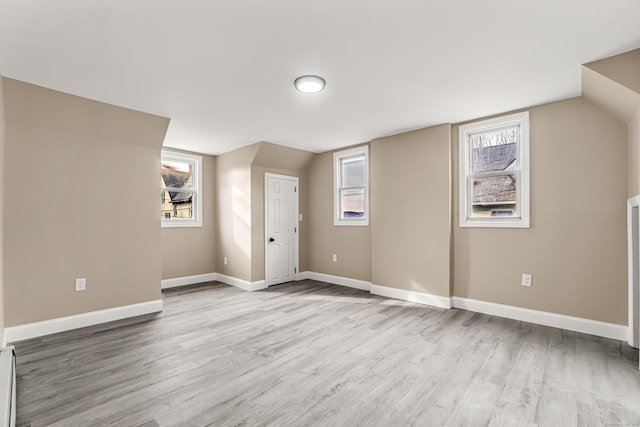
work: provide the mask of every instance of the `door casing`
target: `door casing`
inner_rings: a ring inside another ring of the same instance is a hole
[[[299,236],[300,232],[299,217],[299,194],[300,190],[298,177],[271,173],[265,173],[264,178],[264,250],[265,272],[265,283],[266,287],[271,286],[270,280],[269,263],[269,220],[270,216],[269,207],[269,179],[278,179],[292,181],[296,190],[294,193],[294,221],[296,228],[294,242],[294,256],[295,280],[298,280],[299,274]]]
[[[628,253],[628,343],[631,347],[638,348],[640,345],[640,243],[640,196],[631,197],[627,202],[627,229]]]

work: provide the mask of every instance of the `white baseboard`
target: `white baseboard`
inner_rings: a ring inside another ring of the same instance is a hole
[[[161,280],[161,289],[165,289],[183,286],[194,284],[204,283],[212,281],[218,280],[218,276],[217,273],[206,273],[208,274],[203,274],[181,277]]]
[[[506,305],[458,297],[453,297],[453,307],[486,314],[558,328],[623,341],[627,341],[627,326],[558,314]]]
[[[371,282],[355,279],[321,273],[307,271],[305,272],[301,272],[298,276],[302,281],[302,278],[314,280],[332,284],[344,286],[367,291],[370,291],[371,287]]]
[[[446,297],[411,291],[381,286],[373,284],[371,282],[355,279],[308,271],[298,273],[297,280],[309,279],[337,285],[368,291],[372,294],[413,302],[446,308],[450,308],[450,299]]]
[[[161,280],[161,289],[165,289],[214,281],[218,281],[225,284],[234,286],[247,291],[255,291],[267,288],[266,287],[266,282],[263,280],[252,282],[218,273],[209,273],[204,274],[168,279]]]
[[[370,292],[373,294],[387,297],[411,302],[429,305],[447,309],[451,308],[451,299],[448,297],[401,289],[388,287],[372,284]]]
[[[237,287],[246,291],[255,291],[267,288],[265,280],[251,282],[233,277],[217,273],[217,280],[220,282]]]
[[[623,341],[627,341],[628,326],[609,323],[582,318],[482,301],[458,297],[446,297],[376,285],[369,282],[321,273],[306,271],[298,274],[297,280],[309,279],[364,290],[377,295],[444,308],[457,308],[480,313],[547,326]]]
[[[80,328],[142,315],[152,313],[161,312],[163,308],[163,302],[161,299],[141,303],[117,307],[69,316],[15,326],[5,328],[3,340],[7,343],[15,342]]]

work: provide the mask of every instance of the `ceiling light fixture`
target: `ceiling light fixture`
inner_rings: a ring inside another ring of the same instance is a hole
[[[319,92],[323,90],[326,84],[325,80],[319,76],[313,75],[305,75],[295,79],[294,84],[297,90],[304,93],[315,93]]]

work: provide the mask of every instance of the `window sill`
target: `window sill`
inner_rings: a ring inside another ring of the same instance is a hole
[[[499,220],[480,220],[468,219],[465,221],[461,221],[459,225],[462,228],[530,228],[530,224],[528,220],[524,219],[519,219],[507,220],[503,219]]]
[[[201,222],[191,221],[162,221],[161,224],[161,228],[175,228],[196,227],[202,227],[202,223]]]
[[[369,222],[367,218],[366,220],[334,220],[334,226],[359,226],[364,227],[369,226]]]

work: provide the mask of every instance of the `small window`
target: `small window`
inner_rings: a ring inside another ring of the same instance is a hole
[[[347,226],[369,226],[368,175],[368,147],[366,146],[334,153],[334,225]]]
[[[201,167],[202,163],[202,157],[163,150],[161,156],[161,209],[162,227],[192,227],[202,226],[202,202],[201,197],[202,175]]]
[[[459,126],[460,207],[460,227],[510,227],[529,228],[529,114],[526,112]]]

